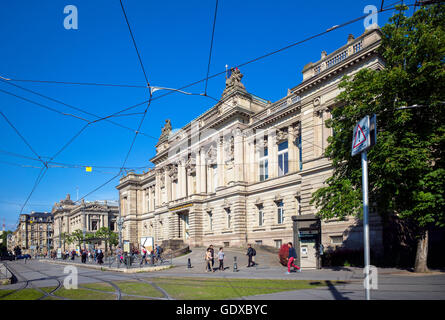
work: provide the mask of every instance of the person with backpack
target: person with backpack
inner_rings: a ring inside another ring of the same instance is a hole
[[[294,262],[297,257],[296,251],[292,244],[292,242],[289,242],[288,245],[289,249],[288,262],[288,270],[286,273],[286,274],[290,274],[290,270],[291,266],[292,266],[297,269],[297,272],[301,272],[301,268],[295,265]]]
[[[254,248],[252,248],[251,244],[248,244],[248,249],[246,254],[248,257],[248,266],[246,267],[252,267],[256,264],[252,261],[252,259],[256,254],[256,252]]]

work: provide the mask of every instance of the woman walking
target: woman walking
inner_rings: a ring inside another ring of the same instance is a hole
[[[206,267],[206,272],[211,272],[212,270],[211,263],[212,257],[211,250],[212,249],[208,248],[205,255]],[[213,271],[214,273],[214,270]]]

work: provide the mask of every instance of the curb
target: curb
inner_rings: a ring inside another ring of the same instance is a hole
[[[152,272],[164,270],[169,269],[173,267],[173,265],[163,266],[159,266],[147,268],[137,268],[129,269],[122,267],[124,268],[112,268],[104,266],[99,266],[83,264],[70,263],[58,261],[47,261],[37,260],[40,262],[48,263],[52,264],[65,265],[76,266],[93,269],[105,271],[111,271],[127,273],[133,273]]]

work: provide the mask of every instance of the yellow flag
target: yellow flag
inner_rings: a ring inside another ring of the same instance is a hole
[[[86,167],[86,172],[92,172],[92,167]]]

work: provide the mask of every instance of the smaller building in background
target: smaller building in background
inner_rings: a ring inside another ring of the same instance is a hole
[[[100,228],[105,227],[112,231],[117,232],[117,218],[119,214],[119,209],[117,204],[105,201],[85,202],[83,199],[79,205],[71,200],[68,193],[66,198],[54,204],[52,211],[54,218],[54,249],[70,250],[74,249],[78,249],[79,243],[68,243],[65,239],[64,235],[71,234],[77,230],[81,231],[85,234],[89,234],[97,232]],[[105,249],[105,241],[97,241],[93,247]]]
[[[53,247],[53,243],[52,239],[53,235],[53,214],[46,212],[35,212],[33,211],[29,214],[20,214],[19,225],[17,229],[14,233],[14,246],[20,246],[22,253],[35,254],[45,254]]]

